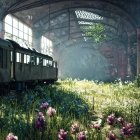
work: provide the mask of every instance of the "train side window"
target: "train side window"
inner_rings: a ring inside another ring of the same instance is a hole
[[[43,65],[43,58],[40,58],[39,63],[39,65]]]
[[[30,55],[27,55],[27,64],[31,63],[30,62]]]
[[[37,60],[36,64],[39,65],[39,57],[37,57],[36,62]]]
[[[11,62],[13,62],[13,52],[12,51],[10,52],[11,58]]]
[[[53,61],[49,60],[49,66],[52,66],[52,62]]]
[[[35,57],[33,56],[31,56],[31,64],[35,65]]]
[[[53,61],[53,67],[56,68],[56,63],[57,62]]]
[[[3,50],[4,49],[0,48],[0,68],[4,67],[3,66]]]
[[[43,59],[43,66],[46,66],[46,59]]]
[[[27,56],[28,55],[24,54],[24,64],[27,64]]]
[[[16,62],[21,62],[21,53],[18,53],[17,51],[16,56]]]
[[[46,60],[46,65],[49,66],[49,60]]]

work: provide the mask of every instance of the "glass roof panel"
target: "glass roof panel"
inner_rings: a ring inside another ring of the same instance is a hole
[[[79,24],[84,25],[93,25],[93,22],[89,22],[85,21],[87,22],[83,21],[78,21]]]
[[[103,17],[100,16],[91,12],[89,12],[82,10],[76,10],[75,13],[78,19],[82,19],[95,20],[103,20]]]

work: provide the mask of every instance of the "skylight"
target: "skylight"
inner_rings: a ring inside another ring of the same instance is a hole
[[[103,20],[103,17],[100,16],[91,12],[89,12],[82,10],[76,10],[75,13],[78,19],[82,19],[95,20]]]
[[[93,23],[91,22],[79,21],[78,22],[79,24],[84,25],[93,25]]]

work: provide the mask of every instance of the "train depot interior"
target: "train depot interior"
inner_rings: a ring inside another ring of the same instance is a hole
[[[109,81],[118,78],[124,79],[124,80],[133,78],[140,73],[140,60],[139,56],[140,38],[139,40],[140,32],[140,19],[139,15],[140,11],[140,0],[101,0],[97,1],[93,0],[80,0],[82,1],[64,0],[59,1],[51,0],[30,0],[26,1],[12,0],[10,1],[6,0],[2,0],[0,4],[1,6],[0,13],[0,37],[6,39],[10,39],[15,41],[25,48],[33,48],[39,52],[50,56],[57,61],[59,69],[58,70],[58,77],[62,79],[69,77],[74,78],[93,80],[98,80]]]
[[[0,0],[0,140],[140,140],[140,0]]]

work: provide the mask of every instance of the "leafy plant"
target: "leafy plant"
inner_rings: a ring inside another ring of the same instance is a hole
[[[91,37],[93,37],[91,38],[95,41],[94,42],[98,43],[103,41],[108,39],[107,38],[107,37],[105,33],[105,26],[103,24],[99,23],[93,23],[95,24],[83,27],[86,32],[86,34],[84,35]]]

